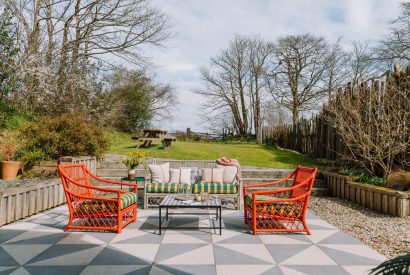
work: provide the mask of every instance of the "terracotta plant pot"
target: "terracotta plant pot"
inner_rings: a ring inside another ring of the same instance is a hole
[[[133,180],[135,178],[136,172],[134,169],[132,169],[128,171],[128,175],[129,179]]]
[[[11,180],[16,178],[18,171],[20,167],[20,162],[18,161],[3,161],[2,164],[2,168],[1,173],[3,181],[4,180]]]

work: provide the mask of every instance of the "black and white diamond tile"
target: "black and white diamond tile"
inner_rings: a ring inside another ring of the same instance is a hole
[[[68,216],[67,208],[63,206],[50,211],[0,228],[0,274],[153,274],[233,274],[237,275],[268,274],[368,274],[369,270],[385,260],[385,257],[328,223],[309,213],[307,221],[313,235],[295,234],[268,234],[252,235],[248,226],[243,223],[243,215],[242,211],[223,210],[223,231],[221,236],[211,229],[182,229],[186,227],[210,226],[216,222],[214,214],[199,217],[195,215],[173,216],[164,224],[178,228],[163,230],[162,235],[158,235],[158,210],[138,210],[138,221],[127,226],[120,234],[104,232],[63,232]]]

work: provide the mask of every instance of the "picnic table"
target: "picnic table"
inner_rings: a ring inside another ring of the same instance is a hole
[[[132,139],[142,142],[143,143],[139,146],[146,147],[150,146],[153,142],[158,141],[160,141],[164,147],[165,148],[170,147],[172,143],[172,141],[176,141],[176,139],[174,136],[167,134],[167,131],[151,129],[144,129],[143,131],[143,135],[138,137],[132,137]]]

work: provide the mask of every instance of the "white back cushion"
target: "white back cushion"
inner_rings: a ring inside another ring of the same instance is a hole
[[[227,166],[217,165],[218,168],[222,168],[224,169],[223,176],[223,182],[226,183],[232,183],[235,179],[236,176],[238,172],[238,170],[236,166]]]
[[[191,184],[191,168],[186,168],[172,169],[171,167],[170,172],[170,183],[187,184]]]
[[[202,171],[202,181],[210,183],[222,183],[223,181],[223,177],[224,169],[222,168],[203,168]]]
[[[164,163],[166,164],[158,165],[148,165],[151,175],[151,181],[153,182],[164,183],[168,183],[170,179],[170,172],[169,163]]]

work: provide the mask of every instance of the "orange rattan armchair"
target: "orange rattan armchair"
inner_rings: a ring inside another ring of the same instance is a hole
[[[306,211],[310,195],[314,182],[317,170],[316,168],[305,168],[298,165],[297,169],[286,177],[277,181],[263,183],[243,186],[244,216],[245,223],[249,225],[253,233],[262,232],[305,232],[309,235],[311,234],[306,223]],[[293,183],[288,187],[277,187],[278,184],[285,184],[293,179]]]
[[[116,182],[97,177],[91,173],[84,164],[75,164],[71,165],[59,165],[58,168],[64,189],[70,216],[65,231],[70,229],[81,230],[99,230],[114,231],[120,234],[123,227],[132,222],[135,222],[137,218],[137,184]],[[96,186],[91,182],[99,182],[108,185],[121,185],[120,189],[116,189],[109,187]],[[125,185],[131,192],[121,189]]]

